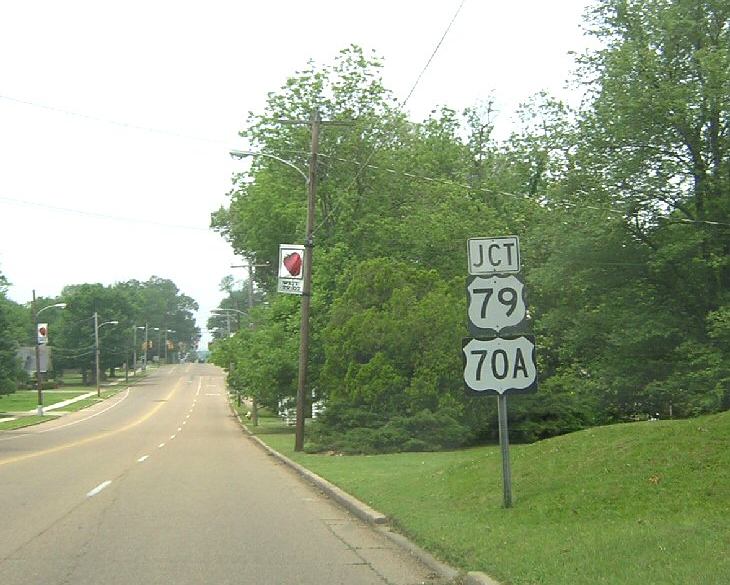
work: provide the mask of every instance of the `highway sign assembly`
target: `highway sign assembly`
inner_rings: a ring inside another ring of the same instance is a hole
[[[467,312],[468,329],[473,338],[465,338],[462,343],[465,387],[470,394],[482,396],[497,395],[499,434],[502,457],[504,500],[504,508],[512,507],[511,478],[507,416],[507,394],[534,393],[538,386],[534,336],[529,335],[529,324],[524,284],[515,276],[522,270],[518,236],[499,237],[471,238],[467,240],[468,277],[466,289],[468,305]]]

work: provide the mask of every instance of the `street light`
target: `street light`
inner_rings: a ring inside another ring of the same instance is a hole
[[[248,278],[247,282],[248,288],[248,307],[249,311],[253,309],[254,301],[253,297],[254,293],[252,275],[252,269],[260,267],[270,267],[270,263],[266,262],[267,263],[250,264],[252,263],[248,262],[244,265],[231,265],[230,268],[247,268],[248,272]]]
[[[164,344],[165,351],[164,353],[165,363],[167,363],[168,357],[168,341],[167,334],[170,333],[174,333],[177,331],[173,330],[167,329],[165,331],[165,346]]]
[[[158,332],[158,337],[157,354],[157,359],[158,367],[161,364],[160,355],[161,337],[162,331],[160,327],[156,327],[151,329]],[[153,360],[154,362],[154,358],[153,356]]]
[[[315,204],[317,176],[317,162],[319,138],[319,131],[322,121],[318,111],[313,111],[311,118],[311,147],[308,174],[306,174],[293,163],[268,153],[236,150],[228,151],[232,157],[241,159],[245,156],[261,156],[273,159],[295,170],[304,178],[307,189],[307,207],[305,245],[306,251],[304,262],[301,313],[298,382],[296,408],[295,451],[303,451],[304,439],[304,414],[305,390],[307,378],[307,367],[309,348],[309,318],[311,295],[312,259]]]
[[[137,331],[138,329],[142,330],[146,329],[146,326],[137,326],[135,325],[133,329],[133,368],[134,374],[136,377],[137,353]],[[146,347],[146,342],[145,345]]]
[[[211,313],[215,314],[216,313],[226,313],[227,325],[228,337],[232,336],[231,326],[230,319],[230,312],[234,312],[248,317],[248,314],[245,312],[237,309],[229,308],[219,308],[211,309]]]
[[[211,310],[211,313],[225,313],[226,317],[228,334],[228,338],[232,337],[230,318],[230,313],[233,312],[249,317],[246,312],[236,309],[232,308],[219,308],[221,307]],[[234,369],[234,363],[231,361],[229,361],[229,376],[233,377],[232,376]],[[241,397],[240,390],[236,389],[237,395],[237,405],[240,406],[241,404]]]
[[[249,311],[253,311],[254,301],[253,274],[253,268],[264,267],[270,267],[270,262],[253,264],[249,261],[244,265],[231,265],[231,268],[247,268],[248,274],[247,284],[248,286],[248,307]],[[258,407],[256,397],[252,395],[251,402],[251,415],[252,423],[254,427],[258,426]],[[254,327],[254,324],[251,320],[249,324],[250,329]]]
[[[96,375],[97,397],[100,397],[100,354],[99,333],[99,329],[105,325],[116,325],[120,322],[116,320],[108,321],[99,324],[98,319],[98,314],[95,310],[94,315],[95,343],[95,357]]]
[[[35,290],[33,290],[33,295],[32,310],[35,329],[36,340],[35,345],[36,369],[37,395],[38,399],[37,404],[37,416],[43,416],[42,377],[40,363],[40,340],[38,337],[38,316],[47,309],[52,308],[59,308],[63,309],[67,306],[66,303],[58,303],[44,307],[37,311],[35,310],[36,302],[36,297]]]

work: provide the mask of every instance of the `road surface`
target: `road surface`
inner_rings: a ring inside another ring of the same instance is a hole
[[[437,582],[428,569],[377,532],[349,515],[245,438],[226,402],[223,372],[209,364],[181,364],[161,368],[136,385],[95,406],[39,426],[0,433],[0,582],[4,585],[206,584],[337,585],[407,585]]]

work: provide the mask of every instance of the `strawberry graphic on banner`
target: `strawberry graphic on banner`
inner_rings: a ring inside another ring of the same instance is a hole
[[[303,271],[305,256],[305,249],[303,245],[284,244],[280,244],[279,255],[278,284],[277,291],[288,294],[302,294],[303,284]]]

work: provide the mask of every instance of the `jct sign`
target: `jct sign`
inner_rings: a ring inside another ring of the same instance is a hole
[[[521,268],[518,236],[508,236],[495,238],[470,238],[467,243],[469,275],[479,275],[501,273],[519,273]]]

